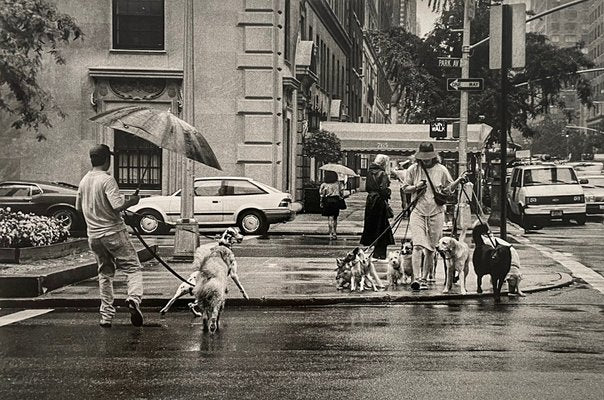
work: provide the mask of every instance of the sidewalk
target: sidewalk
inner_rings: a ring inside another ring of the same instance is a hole
[[[369,291],[351,293],[347,290],[339,291],[335,289],[335,257],[342,256],[357,245],[362,231],[365,193],[355,193],[347,199],[348,209],[342,211],[338,228],[338,241],[328,240],[326,217],[316,214],[301,214],[293,221],[286,224],[271,226],[270,237],[282,236],[283,247],[275,248],[274,241],[250,236],[234,249],[239,264],[239,277],[250,297],[249,301],[244,300],[233,283],[229,283],[228,305],[248,306],[273,305],[312,305],[346,303],[400,302],[479,297],[491,295],[491,286],[488,277],[483,280],[483,295],[476,294],[476,278],[472,270],[466,282],[468,294],[464,295],[459,294],[459,286],[454,286],[452,294],[442,295],[444,277],[441,261],[438,266],[436,283],[427,290],[412,292],[407,286],[375,292]],[[10,298],[0,299],[0,307],[99,307],[97,278],[92,278],[82,282],[56,289],[34,298]],[[572,278],[563,267],[553,260],[544,258],[538,251],[525,244],[517,243],[516,247],[523,262],[522,271],[523,275],[522,290],[527,293],[565,286],[572,283]],[[180,282],[155,261],[144,262],[144,278],[145,286],[144,307],[161,308],[173,295]],[[124,275],[118,274],[115,281],[115,294],[118,304],[126,295]],[[192,271],[189,263],[169,263],[173,268],[186,278]],[[376,263],[376,267],[385,284],[386,262]],[[190,297],[186,296],[176,303],[176,307],[183,307],[190,301]],[[315,245],[320,245],[325,254],[309,253]],[[400,210],[400,202],[395,198],[392,203],[396,215]],[[163,246],[158,242],[163,255],[172,249],[168,246]],[[400,239],[405,231],[403,224],[395,236]],[[213,246],[212,242],[204,239],[207,246]],[[167,244],[170,239],[159,241]]]

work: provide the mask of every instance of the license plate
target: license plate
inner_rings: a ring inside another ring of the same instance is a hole
[[[563,213],[563,211],[561,210],[552,210],[551,213],[551,217],[562,217]]]

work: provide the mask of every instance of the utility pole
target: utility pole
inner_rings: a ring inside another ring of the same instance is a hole
[[[469,93],[465,90],[461,90],[460,97],[459,137],[459,147],[458,151],[459,155],[459,176],[467,170],[467,144],[468,138],[467,134]],[[461,74],[461,79],[469,79],[469,74],[470,41],[471,21],[474,17],[475,7],[475,0],[465,0],[464,9],[464,15],[462,41]]]
[[[193,161],[187,158],[183,158],[182,163],[182,187],[180,199],[181,216],[176,225],[174,254],[174,258],[179,259],[192,259],[195,250],[198,244],[198,225],[194,218],[194,207],[193,176],[194,166]],[[194,5],[193,0],[185,0],[185,18],[183,52],[183,119],[190,124],[194,126],[195,122],[194,113],[194,53],[194,32],[193,28],[194,14]]]

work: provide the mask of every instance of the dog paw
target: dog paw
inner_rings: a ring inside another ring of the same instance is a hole
[[[464,295],[468,293],[467,292],[466,290],[461,290],[460,293]]]
[[[445,294],[449,293],[449,289],[445,289],[441,292],[444,294]]]

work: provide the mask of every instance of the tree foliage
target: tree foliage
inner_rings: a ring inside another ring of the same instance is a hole
[[[441,117],[454,117],[459,115],[459,92],[446,91],[446,78],[460,78],[460,68],[438,68],[437,57],[461,57],[462,34],[450,30],[463,27],[463,0],[430,0],[429,4],[441,10],[441,15],[434,28],[424,40],[398,29],[373,35],[379,57],[397,87],[409,88],[419,100],[414,103],[398,103],[409,116],[407,122],[419,123]],[[581,51],[581,44],[567,48],[559,48],[542,35],[528,32],[526,36],[526,68],[509,71],[508,82],[507,120],[527,137],[536,133],[528,122],[538,116],[547,114],[552,107],[564,108],[564,103],[560,95],[561,89],[575,88],[582,104],[591,105],[591,88],[584,76],[575,73],[579,70],[592,67],[592,63]],[[489,69],[489,45],[485,44],[473,48],[470,59],[470,77],[485,79],[485,90],[470,94],[469,109],[469,123],[483,120],[478,116],[485,116],[484,121],[496,129],[500,129],[501,71]],[[476,43],[489,35],[489,8],[486,4],[477,2],[471,29],[471,43]],[[391,61],[398,59],[398,64]]]
[[[311,132],[305,139],[303,148],[306,155],[310,157],[314,157],[318,162],[323,163],[337,162],[342,158],[341,145],[340,139],[332,132],[324,130],[318,130],[320,131]]]
[[[36,130],[41,126],[52,127],[49,113],[54,113],[64,118],[64,114],[49,92],[39,85],[38,77],[45,55],[50,55],[58,65],[66,63],[59,50],[60,46],[82,37],[82,31],[70,16],[58,12],[55,6],[44,0],[0,0],[0,111],[15,115],[13,127],[19,129],[23,127]]]

